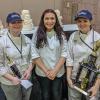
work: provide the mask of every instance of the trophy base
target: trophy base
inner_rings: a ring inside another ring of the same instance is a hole
[[[73,88],[78,91],[87,96],[89,96],[89,94],[85,91],[74,85],[74,87]]]

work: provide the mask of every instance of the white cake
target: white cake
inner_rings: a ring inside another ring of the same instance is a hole
[[[57,8],[55,11],[57,15],[60,25],[62,26],[63,22],[62,24],[62,19],[63,19],[61,15],[60,16],[60,12]]]
[[[22,10],[22,15],[21,16],[23,20],[23,26],[22,31],[31,31],[32,30],[34,25],[33,24],[29,10]]]
[[[0,30],[4,29],[3,28],[3,25],[1,19],[0,21]]]
[[[0,36],[3,36],[4,34],[3,29],[4,31],[4,27],[1,20],[0,21]]]

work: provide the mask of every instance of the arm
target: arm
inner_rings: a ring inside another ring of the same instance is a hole
[[[6,43],[7,39],[5,37],[1,37],[0,40],[0,77],[3,77],[8,80],[12,82],[13,85],[16,85],[20,83],[20,79],[17,78],[19,77],[16,77],[11,74],[9,74],[9,70],[8,65],[7,67],[5,63],[6,61]]]
[[[69,87],[73,87],[72,78],[71,80],[73,66],[73,44],[72,39],[73,41],[73,35],[71,35],[69,39],[67,47],[68,49],[67,50],[67,54],[68,56],[66,60],[66,67],[67,65],[66,74],[67,80]]]
[[[57,74],[63,66],[67,57],[69,60],[69,57],[67,51],[67,42],[64,36],[63,38],[63,44],[61,46],[61,56],[55,66],[54,69],[51,70],[50,75],[51,79],[53,80],[56,76]]]
[[[55,68],[50,70],[49,73],[49,77],[48,75],[49,79],[54,80],[57,75],[57,74],[64,64],[65,60],[65,58],[63,57],[61,57],[55,66]]]
[[[97,79],[94,86],[89,89],[89,90],[87,91],[91,93],[90,97],[92,97],[96,95],[100,87],[100,78],[97,78]]]
[[[27,68],[23,75],[23,79],[27,80],[28,79],[30,78],[32,71],[32,70],[34,66],[32,63],[30,63],[28,69]]]
[[[20,79],[17,78],[19,77],[15,77],[10,74],[6,73],[6,74],[2,76],[9,80],[14,84],[12,85],[17,85],[21,83]]]
[[[27,79],[26,80],[30,78],[34,65],[34,62],[32,62],[31,51],[31,42],[32,41],[28,40],[30,44],[29,52],[28,56],[29,62],[28,68],[26,70],[23,75],[23,79]]]
[[[72,70],[72,66],[68,66],[67,69],[67,77],[68,85],[72,88],[73,87],[72,78],[71,80]]]
[[[55,69],[56,73],[58,73],[60,69],[61,69],[65,62],[65,58],[63,57],[61,57],[56,65],[54,71]]]
[[[32,62],[33,63],[37,64],[40,69],[44,72],[47,77],[48,74],[48,70],[42,60],[39,54],[39,50],[37,49],[35,45],[36,43],[36,32],[33,36],[32,41],[31,48]]]
[[[33,59],[33,63],[34,61],[36,65],[37,64],[41,70],[45,73],[46,76],[48,76],[48,70],[43,62],[40,57]]]

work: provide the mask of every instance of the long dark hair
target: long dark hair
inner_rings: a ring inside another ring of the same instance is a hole
[[[44,24],[44,17],[46,13],[53,13],[55,15],[56,21],[55,25],[54,26],[54,30],[56,33],[56,35],[60,43],[61,46],[62,40],[62,36],[63,30],[59,23],[59,21],[56,14],[54,10],[50,9],[46,9],[43,13],[40,20],[39,26],[37,30],[37,33],[36,38],[37,38],[36,42],[36,46],[38,49],[43,47],[44,45],[48,45],[47,39],[46,28]]]

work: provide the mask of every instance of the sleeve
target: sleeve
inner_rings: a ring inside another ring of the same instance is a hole
[[[0,38],[0,76],[1,76],[7,73],[8,71],[8,69],[5,65],[5,51],[4,42],[2,38]]]
[[[69,66],[69,62],[70,62],[72,67],[73,65],[74,56],[73,51],[73,42],[74,34],[73,32],[69,39],[67,43],[67,53],[68,57],[67,58],[69,59],[66,59],[66,66]]]
[[[36,33],[34,33],[32,38],[31,47],[31,53],[32,59],[35,59],[40,57],[39,52],[39,51],[36,47]]]
[[[72,60],[68,51],[68,44],[66,39],[65,38],[64,36],[63,38],[63,45],[62,49],[61,56],[66,58],[66,65],[68,66],[72,66]]]
[[[73,61],[70,55],[70,53],[68,47],[68,43],[67,45],[67,55],[66,62],[66,66],[73,66]]]
[[[62,48],[61,52],[61,56],[66,58],[67,56],[67,51],[66,53],[67,48],[67,44],[66,46],[67,42],[67,41],[63,35],[63,43],[61,47]]]

